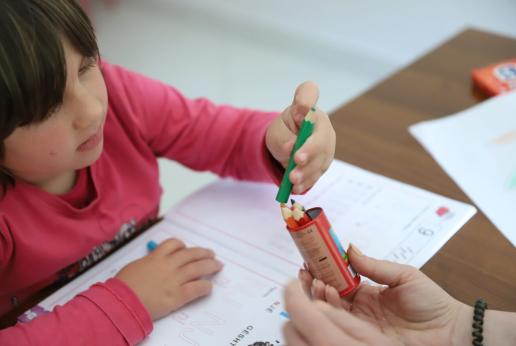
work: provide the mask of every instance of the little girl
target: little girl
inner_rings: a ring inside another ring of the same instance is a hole
[[[6,314],[44,287],[73,278],[136,234],[140,227],[157,216],[161,189],[158,182],[157,157],[168,157],[196,170],[210,170],[222,176],[255,181],[278,182],[287,163],[299,125],[308,109],[317,102],[318,88],[308,81],[297,88],[292,105],[279,114],[216,105],[205,99],[189,100],[171,87],[100,60],[93,30],[87,17],[73,0],[0,0],[0,315]],[[210,292],[212,285],[206,278],[222,269],[222,265],[210,249],[187,247],[178,239],[169,239],[161,244],[153,253],[126,266],[114,278],[95,284],[63,306],[30,322],[0,330],[0,345],[76,345],[131,345],[142,341],[152,330],[153,321]],[[298,167],[289,175],[297,194],[310,188],[331,163],[335,146],[335,134],[326,114],[318,110],[314,116],[315,132],[295,156]]]

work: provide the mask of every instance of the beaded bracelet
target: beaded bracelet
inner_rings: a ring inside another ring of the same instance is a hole
[[[473,338],[472,344],[475,346],[483,346],[483,323],[485,310],[488,308],[487,303],[481,298],[476,301],[474,308],[473,322],[472,326],[473,330],[472,334]]]

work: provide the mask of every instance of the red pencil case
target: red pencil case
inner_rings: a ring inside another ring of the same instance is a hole
[[[487,95],[492,96],[507,92],[516,89],[516,58],[496,63],[482,68],[474,69],[472,72],[472,78],[475,85]]]
[[[313,208],[306,211],[311,220],[304,224],[295,228],[286,227],[289,232],[301,254],[311,274],[317,279],[336,288],[341,297],[347,295],[354,291],[360,285],[360,276],[354,271],[349,262],[348,256],[334,232],[322,208]]]

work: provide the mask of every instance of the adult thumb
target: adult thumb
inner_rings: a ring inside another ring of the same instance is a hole
[[[380,260],[369,257],[361,253],[355,245],[350,244],[348,251],[348,253],[352,267],[361,275],[366,277],[377,283],[394,287],[406,282],[417,270],[416,268],[406,265],[399,264],[394,262],[384,260]]]

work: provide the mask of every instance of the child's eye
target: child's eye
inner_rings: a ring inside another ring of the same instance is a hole
[[[97,64],[97,60],[96,57],[87,57],[83,65],[80,67],[79,71],[79,75],[81,75],[85,73]]]

